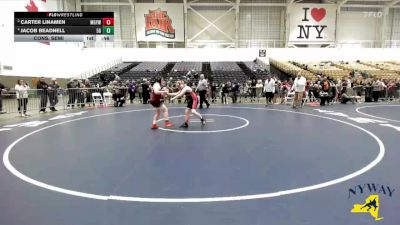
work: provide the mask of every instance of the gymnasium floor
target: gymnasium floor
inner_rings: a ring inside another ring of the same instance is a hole
[[[0,148],[3,155],[3,164],[0,168],[0,225],[7,225],[160,225],[256,225],[260,224],[287,225],[352,225],[377,223],[370,213],[351,213],[354,204],[365,204],[370,195],[379,195],[379,224],[400,224],[399,177],[400,161],[400,105],[349,104],[345,105],[338,104],[327,107],[305,107],[297,111],[281,105],[266,107],[259,105],[215,106],[201,111],[209,122],[203,127],[195,118],[188,129],[177,128],[183,121],[183,106],[170,105],[171,120],[178,126],[169,130],[153,130],[149,129],[154,110],[149,107],[138,105],[124,107],[67,112],[61,115],[48,115],[23,120],[24,124],[0,124]]]

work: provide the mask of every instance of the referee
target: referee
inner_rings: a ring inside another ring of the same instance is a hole
[[[200,99],[200,107],[198,108],[202,109],[203,107],[203,101],[207,106],[208,109],[210,105],[206,98],[206,95],[208,87],[208,81],[204,78],[204,74],[201,74],[200,77],[196,91],[200,92],[199,93]]]

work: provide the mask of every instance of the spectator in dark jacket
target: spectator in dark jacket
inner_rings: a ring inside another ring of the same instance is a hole
[[[94,86],[91,83],[89,79],[86,79],[84,82],[84,86],[85,90],[84,88],[83,92],[85,96],[86,102],[90,108],[91,107],[92,99],[92,93],[94,93],[94,89],[93,91]]]
[[[320,103],[321,106],[324,106],[327,101],[329,104],[329,100],[332,99],[333,94],[332,91],[332,87],[330,86],[330,82],[326,79],[324,79],[321,86],[321,90],[319,94],[320,100],[321,100]]]
[[[6,87],[1,83],[0,84],[0,114],[4,114],[5,112],[3,111],[2,98],[2,93],[6,91]]]
[[[42,112],[45,113],[46,111],[47,104],[48,98],[48,92],[49,86],[46,82],[44,77],[41,77],[37,85],[38,93],[38,94],[40,97],[40,111],[38,112]]]
[[[222,89],[222,94],[221,98],[222,100],[222,104],[228,104],[228,102],[227,98],[231,90],[231,83],[228,81],[227,83],[223,84]]]
[[[251,97],[250,95],[251,99],[251,101],[252,103],[254,99],[255,102],[256,96],[256,87],[257,83],[256,79],[252,79],[251,84]]]
[[[216,83],[212,82],[211,85],[211,93],[212,103],[215,103],[216,101],[217,86]]]
[[[68,95],[69,96],[68,103],[68,107],[74,108],[75,107],[75,103],[77,98],[78,88],[77,90],[78,86],[79,88],[77,80],[73,79],[72,79],[67,83]]]
[[[240,90],[240,87],[236,80],[235,80],[233,84],[231,89],[232,95],[231,94],[232,102],[232,103],[236,103],[237,102],[237,98]]]
[[[128,89],[128,91],[130,99],[130,103],[134,103],[133,102],[135,98],[136,89],[136,85],[135,81],[132,80],[129,84]]]
[[[55,107],[57,105],[58,101],[58,93],[59,87],[58,82],[55,77],[54,79],[53,77],[52,82],[49,86],[48,94],[50,103],[50,110],[53,111],[57,111]]]
[[[147,104],[150,97],[150,91],[149,82],[148,84],[147,80],[144,80],[143,84],[142,85],[142,89],[143,93],[142,94],[143,100],[143,104]]]

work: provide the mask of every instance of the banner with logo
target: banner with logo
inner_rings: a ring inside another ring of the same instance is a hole
[[[184,42],[184,19],[183,4],[178,4],[170,3],[166,4],[138,3],[135,6],[136,29],[137,41],[141,41],[172,42]]]
[[[289,44],[327,44],[335,42],[336,5],[332,4],[293,4],[290,8],[289,15],[290,21]]]

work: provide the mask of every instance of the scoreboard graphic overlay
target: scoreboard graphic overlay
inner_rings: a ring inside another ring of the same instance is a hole
[[[92,42],[102,41],[111,42],[114,40],[114,12],[14,12],[14,41],[17,42]]]

